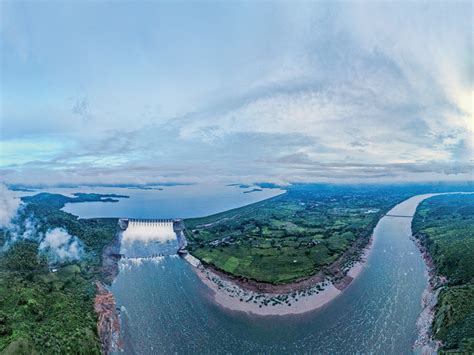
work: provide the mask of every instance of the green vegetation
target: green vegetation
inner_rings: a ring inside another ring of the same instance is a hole
[[[15,232],[10,230],[0,230],[0,248],[4,249],[0,256],[0,352],[8,354],[62,354],[66,353],[89,354],[100,354],[100,345],[96,329],[96,315],[94,311],[95,281],[103,279],[101,255],[103,248],[111,242],[115,236],[117,219],[79,219],[75,216],[60,210],[64,203],[79,199],[104,201],[101,195],[71,198],[60,195],[41,194],[23,199],[28,203],[15,222],[18,227],[17,233],[22,234],[27,226],[26,220],[37,222],[27,240],[20,238],[14,243],[10,242]],[[77,237],[84,243],[85,256],[79,261],[49,266],[45,256],[38,251],[40,234],[57,227],[64,228],[68,233]]]
[[[423,202],[418,208],[413,223],[414,232],[428,250],[433,259],[437,274],[448,278],[448,283],[440,292],[436,308],[434,321],[432,327],[435,338],[442,341],[444,351],[470,353],[474,352],[474,195],[444,195],[431,198]]]
[[[50,194],[40,194],[23,199],[27,204],[15,222],[15,230],[0,229],[0,354],[61,354],[65,353],[96,354],[101,351],[96,329],[96,315],[94,311],[95,281],[104,279],[101,256],[103,248],[115,238],[117,219],[82,219],[60,210],[65,203],[89,201],[110,201],[121,196],[88,194],[72,197]],[[321,270],[330,273],[329,266],[344,254],[346,263],[356,259],[361,247],[366,244],[378,219],[392,206],[414,194],[436,190],[429,187],[349,187],[301,185],[293,187],[284,195],[258,203],[204,218],[190,219],[185,221],[190,251],[202,260],[220,269],[239,276],[279,284],[309,276]],[[459,233],[452,233],[452,239],[464,230],[468,232],[457,243],[451,254],[442,252],[442,243],[433,243],[431,248],[440,269],[450,278],[450,286],[441,292],[436,321],[437,336],[445,342],[446,348],[472,349],[473,310],[472,261],[472,245],[467,237],[472,234],[472,200],[459,202],[459,206],[440,207],[432,218],[431,199],[425,203],[417,215],[424,227],[438,231],[445,225],[456,225]],[[41,234],[58,227],[79,238],[85,246],[85,256],[79,261],[50,265],[38,248]],[[34,233],[13,243],[14,234],[22,235],[28,228],[34,228]],[[26,221],[35,221],[32,226]],[[442,257],[436,258],[437,251]]]
[[[70,197],[59,194],[41,193],[33,196],[24,197],[21,199],[25,202],[30,202],[43,205],[51,208],[55,208],[59,209],[63,207],[67,203],[90,202],[116,202],[120,201],[116,198],[128,198],[130,197],[125,195],[109,194],[83,193],[75,193],[71,194],[75,197]]]
[[[190,252],[202,261],[228,273],[244,278],[275,284],[282,284],[309,277],[322,270],[331,275],[330,266],[344,254],[346,265],[358,258],[362,247],[366,245],[379,218],[394,205],[409,196],[410,192],[388,187],[331,187],[319,185],[299,185],[291,188],[283,195],[244,207],[206,217],[185,220],[187,238]]]

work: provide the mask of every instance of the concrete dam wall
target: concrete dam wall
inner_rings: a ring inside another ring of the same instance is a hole
[[[167,255],[176,254],[178,251],[186,246],[186,242],[183,231],[184,227],[182,220],[178,219],[142,219],[120,218],[118,223],[122,230],[121,247],[121,253],[126,257],[147,257],[159,255]]]

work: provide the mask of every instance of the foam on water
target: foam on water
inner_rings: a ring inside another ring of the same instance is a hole
[[[120,260],[119,265],[119,270],[122,271],[130,270],[133,268],[142,266],[144,263],[148,263],[158,265],[165,259],[165,256],[157,256],[153,257],[148,257],[128,258],[124,258]]]
[[[150,258],[176,254],[179,247],[177,236],[174,229],[172,220],[135,220],[131,219],[128,223],[126,230],[122,232],[121,241],[121,254],[128,258],[140,259],[141,258]]]

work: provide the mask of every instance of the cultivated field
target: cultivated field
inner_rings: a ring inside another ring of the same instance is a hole
[[[407,197],[408,193],[398,193],[390,189],[355,187],[328,188],[324,186],[312,185],[301,185],[289,189],[286,194],[238,209],[202,218],[190,219],[185,220],[187,236],[190,242],[190,252],[204,262],[233,275],[258,281],[279,284],[287,283],[311,276],[325,268],[327,273],[331,273],[328,267],[344,254],[348,264],[358,257],[358,253],[368,242],[374,227],[381,216],[394,205]]]

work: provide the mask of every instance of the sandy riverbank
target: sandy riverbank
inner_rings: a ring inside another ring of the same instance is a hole
[[[319,308],[327,304],[342,293],[362,271],[373,248],[373,234],[368,244],[363,250],[359,261],[346,266],[340,260],[330,267],[333,275],[338,275],[332,280],[324,277],[324,273],[319,273],[308,279],[287,285],[277,286],[266,284],[260,284],[252,281],[248,282],[232,278],[221,272],[201,264],[199,260],[189,255],[185,257],[193,266],[198,276],[214,293],[214,301],[227,309],[261,315],[284,315],[305,313]],[[387,214],[397,217],[413,216],[419,203],[425,199],[439,194],[424,194],[412,199],[408,205],[400,204],[393,207]],[[374,230],[374,235],[377,228],[377,225]]]
[[[363,270],[373,245],[372,239],[362,253],[359,261],[355,263],[348,269],[343,271],[346,277],[335,283],[319,274],[311,278],[297,283],[285,285],[280,288],[285,292],[258,292],[255,283],[248,284],[240,280],[232,280],[224,274],[204,265],[196,258],[189,254],[183,257],[192,265],[194,270],[201,280],[214,292],[213,297],[215,302],[226,309],[265,316],[272,315],[281,315],[301,314],[315,310],[327,304],[341,294]],[[262,289],[273,290],[267,286]],[[273,289],[278,290],[278,286]]]

